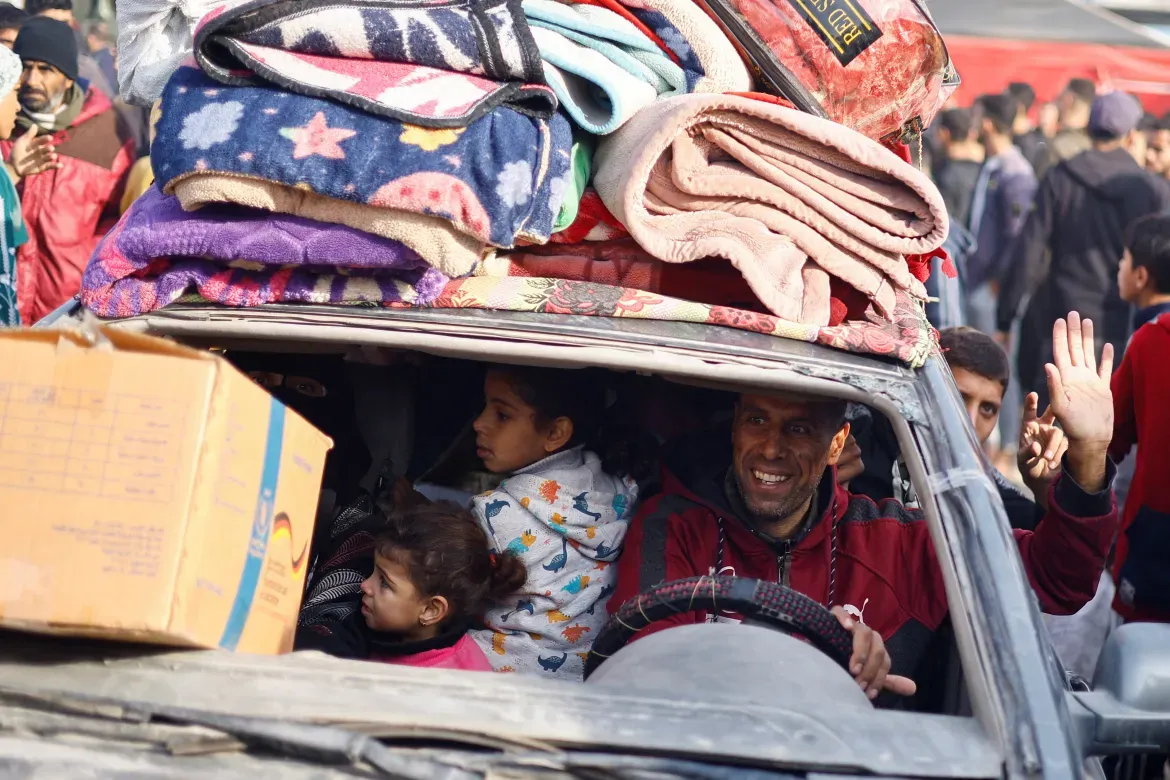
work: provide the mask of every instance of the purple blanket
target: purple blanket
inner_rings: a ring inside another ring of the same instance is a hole
[[[328,303],[430,303],[442,290],[448,278],[427,264],[415,253],[397,242],[341,226],[233,206],[211,207],[184,213],[177,200],[151,187],[128,211],[98,247],[82,278],[82,303],[102,317],[126,317],[157,310],[192,290],[209,300],[232,306],[250,306],[274,302]]]

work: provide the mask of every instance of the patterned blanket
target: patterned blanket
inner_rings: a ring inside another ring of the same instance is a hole
[[[222,6],[205,16],[195,33],[195,54],[202,68],[220,83],[239,86],[267,82],[302,95],[330,98],[365,111],[426,127],[464,127],[497,107],[506,104],[547,119],[558,105],[545,81],[537,48],[518,0],[452,0],[440,4],[423,0],[351,0],[324,4],[309,0],[253,0],[237,7]]]
[[[470,308],[687,322],[721,326],[821,344],[852,352],[892,357],[915,368],[923,365],[935,346],[934,332],[926,321],[920,303],[901,292],[890,320],[869,309],[865,320],[854,320],[835,327],[820,327],[784,320],[776,316],[720,306],[707,305],[628,288],[547,278],[505,278],[480,277],[450,281],[437,298],[425,306],[429,308]]]
[[[140,197],[99,245],[82,278],[82,303],[102,317],[126,317],[151,312],[178,299],[193,287],[202,298],[231,306],[252,306],[273,302],[324,303],[426,304],[436,298],[448,279],[400,243],[342,226],[228,206],[212,206],[193,213],[183,211],[174,197],[165,196],[153,187]]]
[[[570,156],[572,137],[569,122],[558,112],[547,120],[499,107],[464,129],[429,129],[377,116],[324,99],[304,96],[268,87],[220,85],[195,67],[181,67],[164,92],[151,155],[158,181],[169,195],[181,178],[212,172],[279,183],[335,199],[441,217],[463,233],[485,243],[508,248],[520,237],[539,244],[547,241],[571,177]]]

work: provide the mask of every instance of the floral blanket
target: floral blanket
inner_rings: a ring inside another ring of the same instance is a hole
[[[851,352],[892,357],[915,368],[924,364],[936,344],[934,333],[925,319],[921,304],[900,292],[891,321],[869,309],[866,320],[854,320],[835,327],[808,325],[781,319],[775,316],[726,307],[702,304],[628,288],[547,278],[505,278],[479,277],[451,281],[437,298],[424,306],[428,308],[470,308],[687,322],[716,325],[826,345]]]
[[[325,99],[299,95],[269,87],[220,85],[194,66],[179,68],[165,89],[150,155],[158,182],[169,195],[178,180],[211,172],[268,181],[304,189],[329,198],[442,217],[459,231],[487,244],[509,248],[521,237],[538,244],[547,241],[572,175],[570,160],[572,136],[568,120],[556,112],[547,120],[500,106],[465,128],[430,129],[378,116]]]
[[[304,0],[253,0],[242,5],[224,4],[204,17],[195,33],[195,54],[202,68],[220,83],[239,86],[266,82],[303,95],[330,98],[365,111],[426,127],[464,127],[499,106],[506,104],[547,119],[557,107],[557,99],[545,82],[537,47],[518,0],[454,0],[440,4],[423,0],[397,0],[393,4],[341,0],[325,4]]]

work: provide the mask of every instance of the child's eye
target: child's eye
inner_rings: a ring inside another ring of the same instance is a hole
[[[497,412],[497,419],[501,422],[505,422],[510,419],[508,415],[502,412]]]
[[[390,589],[390,584],[388,580],[387,580],[385,576],[380,576],[380,582],[381,586],[385,589]]]

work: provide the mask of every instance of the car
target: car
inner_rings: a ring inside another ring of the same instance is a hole
[[[620,650],[583,684],[536,677],[411,668],[296,652],[277,658],[155,647],[4,631],[0,636],[0,766],[13,776],[314,778],[387,776],[417,780],[557,777],[739,780],[856,775],[908,778],[1103,778],[1100,756],[1170,750],[1170,626],[1129,624],[1114,633],[1102,655],[1093,690],[1074,691],[1049,644],[995,488],[948,369],[936,351],[921,368],[790,339],[705,324],[472,309],[405,309],[272,305],[247,310],[184,302],[113,325],[220,351],[345,358],[352,364],[409,366],[420,356],[454,367],[469,361],[606,369],[659,382],[719,391],[791,391],[852,401],[890,421],[930,528],[946,583],[951,629],[934,649],[939,672],[930,694],[900,708],[874,709],[847,674],[810,645],[761,625],[697,625],[663,631]],[[72,327],[81,310],[66,306],[42,326]]]

